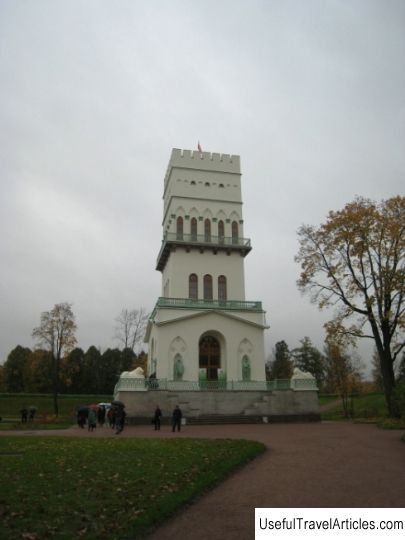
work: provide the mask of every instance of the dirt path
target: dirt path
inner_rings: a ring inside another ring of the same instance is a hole
[[[324,412],[335,409],[337,406],[342,405],[342,401],[341,398],[338,398],[334,400],[324,404],[319,407],[321,413]]]
[[[201,426],[186,426],[179,435],[171,433],[165,425],[160,432],[152,431],[149,426],[130,427],[117,436],[107,428],[97,430],[93,434],[75,427],[64,431],[40,433],[44,435],[94,437],[157,437],[238,438],[260,440],[266,444],[267,451],[196,502],[183,510],[173,519],[150,536],[148,540],[184,539],[201,540],[205,539],[250,540],[254,538],[254,507],[405,507],[405,444],[399,440],[403,432],[377,429],[374,425],[361,425],[343,422],[323,422],[307,424]],[[20,435],[35,436],[39,433],[26,431]],[[1,437],[7,432],[0,432]]]

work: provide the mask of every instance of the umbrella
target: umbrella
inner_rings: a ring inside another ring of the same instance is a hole
[[[76,411],[79,413],[80,412],[86,412],[87,414],[88,410],[88,407],[83,405],[80,405],[76,407]]]
[[[96,404],[92,404],[88,406],[88,408],[94,410],[98,410],[98,405]]]
[[[112,400],[112,405],[115,406],[125,408],[125,404],[123,402],[118,400],[114,400],[113,402]]]

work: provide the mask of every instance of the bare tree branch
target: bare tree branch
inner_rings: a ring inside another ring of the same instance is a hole
[[[143,339],[145,332],[149,316],[144,307],[140,307],[142,308],[130,310],[124,308],[115,320],[117,322],[115,334],[115,338],[122,344],[124,348],[128,348],[135,352],[138,345]]]

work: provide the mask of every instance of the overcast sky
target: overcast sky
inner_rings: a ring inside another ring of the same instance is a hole
[[[154,269],[161,242],[163,180],[172,147],[195,149],[199,140],[204,150],[241,155],[245,237],[251,238],[253,250],[245,260],[246,300],[262,300],[271,329],[266,334],[267,355],[282,338],[293,348],[306,335],[321,349],[323,345],[323,324],[333,313],[321,313],[295,287],[300,267],[293,261],[298,249],[297,230],[301,224],[321,224],[329,210],[341,208],[358,194],[377,200],[404,193],[405,148],[405,2],[401,0],[220,0],[188,1],[120,0],[45,1],[0,0],[0,364],[17,344],[32,347],[31,330],[39,324],[40,313],[65,300],[72,303],[78,326],[78,345],[85,349],[93,344],[103,349],[114,346],[114,319],[123,307],[152,309],[160,293],[160,274]]]

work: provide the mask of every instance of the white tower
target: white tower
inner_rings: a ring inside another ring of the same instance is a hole
[[[179,387],[192,384],[203,386],[248,388],[254,381],[265,381],[264,346],[265,314],[259,301],[245,301],[244,258],[252,249],[250,239],[244,238],[241,187],[240,157],[225,154],[173,149],[164,182],[163,240],[155,268],[162,272],[162,291],[150,319],[145,339],[149,344],[149,373],[155,373],[159,380],[176,381]]]

